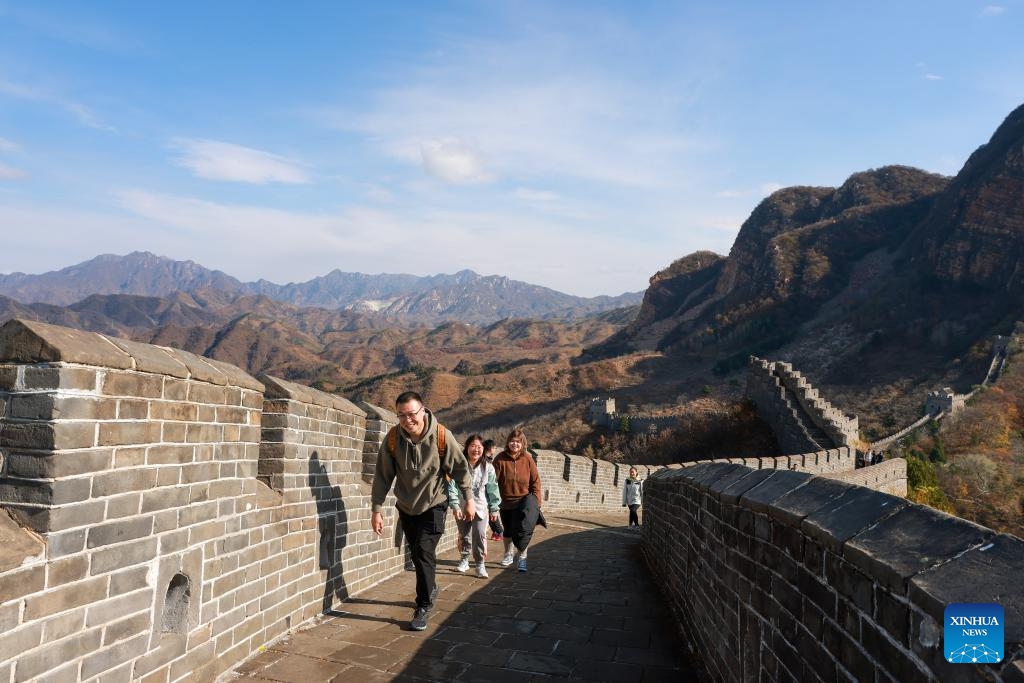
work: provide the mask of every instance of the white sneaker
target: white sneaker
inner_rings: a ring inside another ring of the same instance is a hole
[[[455,569],[456,571],[461,572],[466,572],[469,568],[469,560],[467,557],[463,557]]]
[[[476,576],[480,578],[488,578],[488,573],[484,563],[482,561],[476,565]]]
[[[513,554],[510,552],[505,554],[503,558],[500,562],[501,567],[507,567],[512,565],[514,561]]]

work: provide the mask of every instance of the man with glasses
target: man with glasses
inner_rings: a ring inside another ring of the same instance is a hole
[[[416,607],[410,626],[412,630],[424,630],[436,596],[436,546],[443,533],[448,505],[445,476],[449,476],[463,493],[464,513],[469,520],[476,516],[468,463],[456,438],[449,432],[438,434],[444,428],[424,406],[421,397],[416,392],[408,391],[397,396],[396,408],[400,429],[392,428],[379,449],[372,488],[372,505],[371,528],[379,536],[383,535],[384,525],[382,507],[393,482],[400,523],[409,546],[416,573]]]

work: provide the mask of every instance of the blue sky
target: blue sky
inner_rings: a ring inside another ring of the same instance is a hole
[[[216,268],[243,280],[304,281],[332,270],[428,274],[471,268],[586,296],[643,290],[650,276],[676,259],[701,248],[727,254],[741,223],[771,190],[790,185],[838,185],[853,172],[900,163],[952,176],[1024,97],[1024,2],[581,2],[173,2],[0,2],[0,273],[49,271],[104,254],[143,250]]]

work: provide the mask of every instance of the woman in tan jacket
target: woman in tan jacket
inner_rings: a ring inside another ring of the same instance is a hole
[[[541,486],[539,473],[536,463],[526,449],[527,441],[522,429],[517,427],[507,437],[505,449],[496,456],[493,463],[501,497],[500,514],[504,532],[503,537],[505,554],[500,563],[505,568],[517,561],[519,572],[527,572],[527,551],[535,527],[539,520],[544,524],[540,510],[541,502]],[[512,550],[513,544],[516,550],[514,556]]]

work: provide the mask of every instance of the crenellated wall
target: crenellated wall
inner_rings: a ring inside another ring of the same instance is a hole
[[[751,356],[748,367],[746,395],[755,403],[759,415],[771,426],[784,453],[806,453],[839,446],[856,447],[859,442],[859,426],[857,417],[847,415],[830,404],[788,363],[768,361]]]
[[[709,463],[681,469],[665,469],[651,476],[645,489],[644,547],[647,561],[665,593],[688,642],[715,681],[1019,681],[1024,670],[1024,598],[1018,583],[1024,569],[1024,542],[891,495],[801,472],[751,469],[737,464]],[[961,602],[999,602],[1005,610],[1006,659],[994,665],[957,665],[947,663],[941,648],[945,605]]]
[[[369,530],[369,486],[363,472],[372,465],[390,414],[377,408],[369,412],[343,399],[275,378],[256,380],[232,366],[182,352],[39,323],[11,321],[0,332],[0,505],[26,528],[20,528],[4,515],[0,538],[0,682],[51,681],[210,681],[288,630],[330,608],[334,602],[403,570],[405,556],[392,505],[386,506],[387,537],[379,539]],[[454,545],[450,528],[441,549]]]
[[[537,461],[542,487],[542,508],[549,511],[576,512],[614,511],[621,508],[621,494],[624,482],[629,473],[630,465],[620,464],[547,450],[537,450]],[[655,469],[644,465],[635,465],[641,478],[645,478]]]
[[[854,449],[842,447],[818,452],[770,457],[734,458],[725,458],[688,462],[686,466],[711,463],[737,464],[754,469],[776,469],[809,473],[840,481],[844,481],[899,496],[907,496],[906,460],[899,458],[894,458],[875,465],[860,468],[856,468],[857,453]]]

